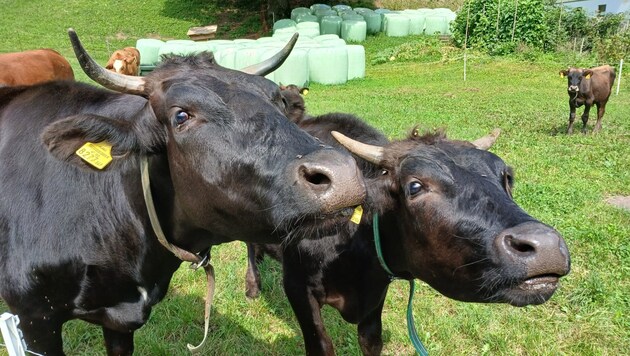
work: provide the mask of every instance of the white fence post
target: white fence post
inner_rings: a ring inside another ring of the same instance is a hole
[[[0,317],[0,328],[9,356],[25,356],[25,352],[26,348],[21,332],[17,326],[19,323],[19,318],[16,316],[9,313],[3,313]]]
[[[616,95],[618,95],[620,87],[620,84],[622,76],[623,61],[623,57],[620,61],[619,68],[619,74],[617,84]]]

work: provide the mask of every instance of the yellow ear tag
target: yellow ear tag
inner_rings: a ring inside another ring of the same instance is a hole
[[[590,74],[588,75],[585,76],[586,79],[590,79],[591,75]]]
[[[308,89],[304,89],[302,93],[304,96],[308,94],[309,90]]]
[[[88,163],[98,169],[102,169],[106,167],[112,160],[111,151],[112,145],[105,141],[101,141],[103,142],[95,143],[87,142],[80,148],[76,152],[76,154]]]
[[[560,73],[560,78],[564,78],[564,74],[562,73]]]
[[[350,221],[358,225],[360,223],[363,212],[363,209],[361,205],[360,205],[355,208],[352,216],[350,219]]]

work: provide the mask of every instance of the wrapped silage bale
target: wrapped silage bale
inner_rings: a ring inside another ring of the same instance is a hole
[[[274,76],[273,80],[278,84],[288,85],[293,84],[302,87],[308,86],[309,79],[308,50],[303,48],[294,48],[281,66],[273,72]],[[275,54],[279,50],[273,49],[271,55]]]
[[[319,22],[321,22],[321,19],[325,16],[336,16],[337,14],[337,12],[331,9],[318,9],[314,14],[318,19]]]
[[[320,34],[324,35],[325,34],[332,34],[341,35],[341,28],[342,18],[338,16],[326,16],[321,19],[320,26]]]
[[[366,21],[367,29],[367,34],[369,35],[373,35],[381,31],[381,21],[382,23],[381,15],[373,11],[371,12],[367,12],[363,14],[364,20]]]
[[[184,42],[187,40],[171,40],[166,42],[163,46],[161,46],[158,52],[158,55],[161,61],[162,56],[167,55],[186,55],[192,52],[194,41]]]
[[[260,48],[256,47],[237,47],[236,50],[234,60],[234,68],[239,70],[248,66],[258,63],[258,59],[260,55]]]
[[[327,9],[325,10],[331,9],[331,6],[326,4],[314,4],[310,6],[311,13],[315,13],[317,10],[322,9]]]
[[[277,38],[266,36],[256,39],[256,42],[261,43],[280,43],[280,40]]]
[[[345,41],[352,42],[363,42],[366,38],[367,23],[363,20],[343,20],[341,28],[341,36]]]
[[[297,31],[300,35],[300,37],[306,36],[307,37],[312,38],[317,36],[320,35],[320,24],[317,22],[313,22],[307,21],[309,22],[301,22],[297,24]]]
[[[301,14],[297,17],[296,21],[298,24],[302,22],[318,22],[318,20],[317,16],[310,14]]]
[[[423,34],[425,25],[425,17],[423,14],[415,12],[406,12],[406,11],[402,14],[408,18],[409,18],[409,35],[418,35]]]
[[[291,12],[291,20],[296,21],[298,16],[301,14],[311,14],[311,10],[309,8],[303,7],[297,7],[299,8],[294,8]]]
[[[308,53],[309,78],[311,82],[314,82],[324,84],[343,84],[347,82],[348,72],[348,55],[347,46],[342,47],[324,47],[312,48]]]
[[[292,27],[281,28],[274,31],[272,37],[276,37],[277,34],[278,36],[279,37],[284,37],[288,36],[291,37],[296,31],[297,33],[297,28],[296,26],[292,26]]]
[[[400,37],[409,35],[409,28],[410,22],[409,18],[402,14],[394,13],[385,13],[386,22],[386,26],[384,31],[387,36],[394,37]]]
[[[363,16],[355,12],[347,12],[341,15],[341,16],[343,20],[356,20],[354,21],[364,20]]]
[[[291,19],[283,19],[276,21],[273,26],[273,32],[275,33],[276,31],[280,29],[287,28],[295,27],[297,23],[293,20]]]
[[[348,57],[348,80],[365,77],[366,60],[365,49],[362,45],[347,45]]]
[[[159,50],[166,42],[156,39],[138,39],[136,42],[136,47],[140,53],[140,66],[155,66],[159,61]]]
[[[324,40],[320,42],[322,46],[331,47],[335,47],[337,46],[344,47],[347,45],[346,41],[341,38],[337,38],[339,39],[330,39]]]
[[[351,6],[343,4],[339,4],[332,6],[332,9],[338,12],[341,11],[352,10]]]
[[[376,9],[374,12],[380,15],[381,15],[381,25],[380,32],[384,32],[385,30],[385,23],[386,21],[385,14],[392,12],[391,10],[387,9],[379,8],[381,9]]]
[[[215,59],[218,64],[223,67],[231,69],[236,69],[235,65],[235,61],[236,53],[238,49],[235,45],[221,45],[217,47],[215,55]]]
[[[341,38],[336,34],[323,34],[313,38],[313,40],[319,43],[329,40],[336,40]]]
[[[425,34],[429,35],[440,34],[447,34],[448,30],[448,26],[445,17],[441,15],[435,15],[431,14],[425,18]]]
[[[368,8],[356,7],[357,8],[353,8],[353,12],[354,11],[357,13],[362,15],[363,13],[368,12],[373,12],[373,10]]]
[[[272,35],[272,38],[276,39],[284,43],[288,42],[291,39],[295,32],[297,32],[297,28],[295,28],[293,32],[277,32]]]

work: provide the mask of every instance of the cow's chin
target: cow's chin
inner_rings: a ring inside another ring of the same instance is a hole
[[[302,239],[318,239],[324,236],[328,236],[336,234],[343,230],[348,228],[350,219],[355,209],[350,207],[339,210],[333,213],[308,215],[302,216],[295,224],[291,224],[295,227],[291,229],[291,234]]]
[[[518,307],[529,305],[536,305],[544,303],[553,295],[559,284],[559,277],[555,275],[545,275],[529,278],[518,284],[506,289],[501,293],[501,300]]]

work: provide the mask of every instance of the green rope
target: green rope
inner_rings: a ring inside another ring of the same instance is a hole
[[[428,356],[428,353],[417,333],[413,316],[412,303],[413,305],[413,297],[415,290],[415,279],[409,279],[410,289],[407,310],[407,328],[409,337],[417,353],[422,356]],[[378,214],[375,213],[373,217],[373,226],[374,240],[377,257],[382,268],[388,273],[391,280],[400,279],[394,275],[385,262],[382,252],[378,221]]]

